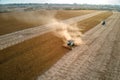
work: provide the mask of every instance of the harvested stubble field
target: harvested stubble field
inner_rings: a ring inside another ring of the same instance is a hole
[[[35,77],[41,74],[45,71],[49,69],[52,65],[62,57],[65,53],[70,51],[62,47],[63,43],[61,39],[55,36],[50,32],[32,39],[28,40],[16,45],[10,47],[0,51],[0,80],[34,80]],[[89,23],[90,28],[85,28],[85,29],[89,29],[93,27],[97,24],[102,20],[113,14],[110,12],[108,12],[103,14],[103,13],[85,20],[81,22],[78,22],[78,25],[81,25],[87,27]],[[83,32],[88,31],[86,30]],[[65,18],[66,19],[69,17]],[[72,17],[71,15],[70,17]],[[86,25],[84,25],[85,23]],[[87,24],[86,23],[87,21]]]

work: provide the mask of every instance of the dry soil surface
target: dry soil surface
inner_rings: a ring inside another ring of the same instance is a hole
[[[70,52],[68,53],[61,59],[50,69],[42,75],[38,77],[38,79],[36,80],[120,80],[120,25],[120,13],[118,12],[114,12],[113,16],[109,17],[107,20],[107,21],[106,25],[103,26],[100,24],[86,33],[85,34],[83,38],[83,39],[86,43],[78,47],[77,47]]]

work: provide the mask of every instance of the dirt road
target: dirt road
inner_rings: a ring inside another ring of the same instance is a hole
[[[53,30],[52,27],[55,27],[53,26],[54,24],[53,22],[52,24],[48,24],[46,25],[40,26],[33,28],[31,28],[19,31],[4,35],[0,36],[0,50],[4,49],[11,46],[24,41],[34,37],[38,36],[42,34]],[[61,21],[64,23],[71,24],[78,21],[82,21],[83,20],[91,17],[101,13],[105,11],[98,11],[100,12],[91,13],[86,15],[75,17],[65,20]]]
[[[37,78],[37,80],[120,80],[120,25],[120,13],[116,12],[114,12],[114,14],[110,17],[107,19],[107,23],[104,27],[100,24],[86,33],[85,34],[83,37],[83,39],[85,42],[86,43],[75,48],[64,56],[52,67],[46,72],[42,75]]]

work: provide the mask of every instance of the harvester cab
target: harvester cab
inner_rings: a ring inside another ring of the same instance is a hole
[[[102,20],[102,25],[105,25],[106,24],[105,19],[103,22]]]
[[[68,40],[67,43],[68,46],[73,47],[74,45],[74,41],[72,40]]]
[[[73,40],[68,40],[63,46],[68,49],[71,50],[72,50],[72,49],[75,45],[75,44]]]

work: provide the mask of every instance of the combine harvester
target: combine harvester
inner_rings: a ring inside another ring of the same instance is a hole
[[[74,42],[74,40],[69,40],[66,42],[67,43],[62,46],[66,48],[70,50],[71,50],[76,46],[77,46]]]

